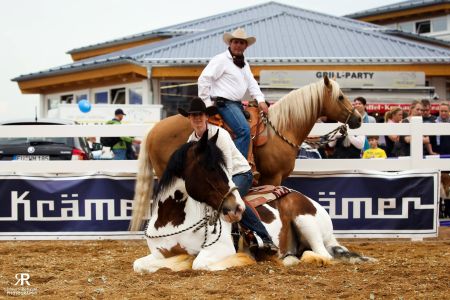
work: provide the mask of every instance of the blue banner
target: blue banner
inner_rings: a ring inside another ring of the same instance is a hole
[[[131,214],[134,191],[134,177],[128,177],[97,175],[90,176],[52,178],[44,177],[33,177],[1,176],[0,193],[2,197],[0,201],[0,233],[11,233],[42,232],[64,234],[70,232],[110,232],[127,231]]]
[[[43,239],[69,238],[82,239],[103,237],[116,238],[142,238],[141,234],[137,235],[127,231],[132,211],[135,177],[129,176],[95,174],[97,175],[63,177],[0,175],[0,239],[32,238]],[[408,237],[417,238],[431,236],[437,236],[439,172],[411,172],[325,172],[294,175],[284,181],[284,185],[299,191],[320,203],[329,213],[333,221],[335,232],[338,237]]]
[[[359,236],[378,237],[419,235],[424,236],[437,236],[438,208],[438,186],[439,171],[429,172],[340,172],[293,175],[284,181],[284,185],[299,191],[318,202],[328,211],[333,222],[335,232],[340,236]]]

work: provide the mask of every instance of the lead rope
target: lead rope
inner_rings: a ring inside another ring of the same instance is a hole
[[[224,201],[233,191],[237,190],[237,186],[233,187],[224,195],[217,211],[213,211],[210,215],[208,212],[208,207],[205,207],[204,213],[204,217],[194,224],[186,228],[173,233],[168,234],[156,235],[148,235],[147,230],[149,226],[150,220],[148,221],[144,231],[144,235],[149,238],[153,239],[154,238],[162,238],[176,235],[187,231],[193,229],[194,233],[203,227],[205,228],[204,236],[204,240],[201,247],[204,248],[208,247],[214,244],[218,241],[221,236],[222,230],[222,226],[221,221],[219,217],[220,215],[219,211],[222,209]],[[212,234],[216,234],[217,223],[219,223],[219,232],[217,237],[212,243],[206,244],[208,236],[208,226],[214,226]]]
[[[332,141],[336,140],[335,136],[339,131],[345,138],[348,134],[347,129],[347,125],[348,121],[350,118],[351,114],[349,114],[345,123],[326,134],[320,137],[321,142],[314,142],[306,141],[304,142],[310,145],[322,146]],[[261,110],[260,114],[261,118],[266,125],[268,124],[273,129],[276,134],[288,144],[293,147],[299,149],[301,148],[301,145],[298,145],[292,142],[284,136],[277,130],[273,124],[263,112]]]

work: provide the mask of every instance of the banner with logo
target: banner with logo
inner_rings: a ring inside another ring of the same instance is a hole
[[[333,222],[335,234],[339,237],[403,237],[420,239],[424,237],[437,237],[438,223],[439,178],[439,171],[421,172],[417,171],[395,172],[366,172],[362,171],[350,172],[343,172],[322,172],[293,175],[284,181],[284,185],[299,191],[318,202],[328,211]]]
[[[107,238],[143,238],[142,234],[127,231],[131,217],[135,178],[133,174],[115,174],[111,175],[96,174],[92,175],[59,177],[35,176],[0,175],[0,239],[84,239]],[[417,238],[437,236],[439,171],[421,172],[325,172],[292,175],[283,184],[297,190],[317,201],[328,211],[333,221],[335,232],[338,237],[400,237]]]
[[[107,175],[94,175],[52,178],[45,176],[0,176],[0,193],[2,197],[0,201],[0,238],[6,239],[13,237],[30,236],[37,239],[58,238],[71,238],[78,239],[113,236],[118,237],[123,236],[129,238],[131,233],[127,231],[131,217],[134,188],[135,176]]]

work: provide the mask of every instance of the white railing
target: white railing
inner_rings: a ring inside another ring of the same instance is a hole
[[[421,118],[413,118],[411,123],[393,124],[378,123],[374,124],[363,124],[360,129],[349,130],[349,134],[377,135],[411,135],[411,156],[397,159],[349,159],[297,160],[294,172],[310,172],[340,170],[363,170],[396,171],[416,169],[427,169],[450,170],[450,159],[430,158],[424,159],[422,149],[422,135],[450,135],[450,123],[433,124],[429,123],[422,123]],[[43,162],[5,161],[0,161],[0,170],[2,174],[9,173],[13,174],[30,173],[69,173],[137,173],[137,161],[89,160],[91,161],[47,161]],[[50,125],[22,126],[0,126],[0,137],[37,137],[42,136],[55,137],[78,136],[144,136],[153,125],[122,125],[118,126],[102,125],[72,125],[56,126]],[[315,125],[310,135],[323,135],[336,128],[336,124],[329,123]]]

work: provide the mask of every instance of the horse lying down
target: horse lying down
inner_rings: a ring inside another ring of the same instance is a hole
[[[300,262],[299,258],[305,262],[320,264],[327,264],[336,261],[344,261],[352,263],[375,261],[375,259],[352,252],[338,242],[333,233],[333,226],[332,221],[328,213],[319,203],[297,191],[281,187],[285,192],[271,202],[255,207],[262,221],[272,238],[279,248],[279,257],[285,266],[295,265]],[[251,194],[248,198],[252,198]]]
[[[216,271],[232,267],[249,265],[255,263],[255,259],[244,253],[236,253],[231,235],[231,224],[240,220],[245,206],[234,184],[224,168],[223,154],[216,145],[217,135],[209,140],[205,134],[200,141],[186,144],[179,148],[172,156],[159,184],[155,197],[155,202],[145,232],[147,243],[151,254],[136,260],[133,265],[135,272],[154,272],[164,267],[176,271],[191,269]],[[297,192],[292,191],[281,198],[257,208],[264,224],[280,249],[278,256],[284,265],[289,266],[299,263],[299,257],[306,262],[311,262],[321,265],[331,263],[332,258],[354,262],[370,261],[372,259],[350,252],[337,242],[333,235],[331,219],[325,210],[317,203]],[[134,200],[131,230],[138,230],[145,218],[145,212],[150,210],[149,199],[143,202]],[[136,186],[136,194],[140,193],[142,187]]]

